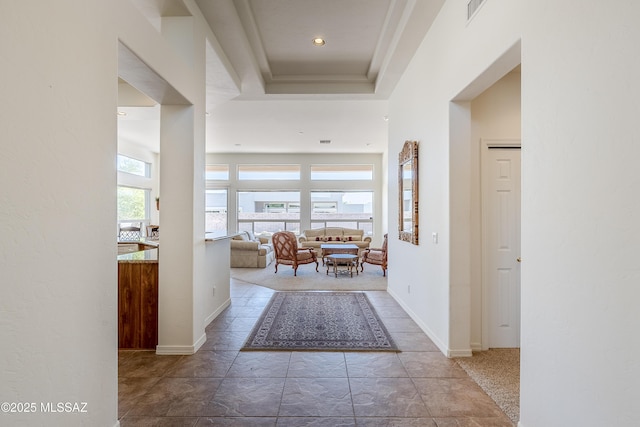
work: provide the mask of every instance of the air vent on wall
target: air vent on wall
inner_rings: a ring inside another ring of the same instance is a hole
[[[484,0],[470,0],[467,7],[467,19],[470,20],[479,8],[484,2]]]
[[[319,140],[320,144],[330,144],[331,142],[331,140],[320,140],[320,142]]]

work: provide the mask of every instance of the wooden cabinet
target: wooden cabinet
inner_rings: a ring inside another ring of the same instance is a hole
[[[158,262],[118,262],[118,310],[119,324],[118,328],[119,348],[124,349],[155,349],[158,343]]]

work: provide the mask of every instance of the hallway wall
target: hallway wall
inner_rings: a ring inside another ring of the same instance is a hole
[[[418,140],[420,144],[420,244],[416,246],[390,238],[390,253],[402,253],[402,257],[390,257],[389,287],[446,355],[471,355],[471,273],[470,260],[472,176],[471,127],[470,101],[496,82],[519,63],[520,1],[494,1],[486,3],[471,22],[466,22],[463,4],[459,1],[447,1],[390,100],[389,177],[397,176],[397,155],[406,139]],[[398,228],[394,223],[398,213],[396,203],[389,203],[389,229]],[[397,182],[390,180],[389,200],[397,200]],[[449,191],[453,186],[458,190],[454,195]],[[433,233],[438,234],[438,241],[434,244]]]
[[[640,135],[637,124],[640,107],[640,57],[634,55],[640,35],[637,19],[640,15],[640,3],[627,1],[595,2],[541,0],[525,3],[524,12],[522,64],[523,157],[522,250],[522,326],[521,423],[523,427],[548,426],[640,426],[640,392],[635,385],[640,378],[640,341],[636,338],[640,324],[637,302],[640,297],[640,222],[640,174],[638,166],[640,155]]]
[[[487,1],[469,24],[464,20],[465,1],[451,0],[446,3],[390,101],[390,177],[398,171],[393,155],[407,138],[420,140],[420,246],[412,246],[392,238],[389,251],[404,255],[390,258],[389,288],[445,353],[452,355],[465,353],[471,345],[470,317],[471,284],[463,281],[469,249],[455,244],[451,236],[469,229],[470,213],[456,192],[468,175],[469,153],[459,149],[459,137],[472,130],[450,127],[452,117],[459,119],[461,108],[521,61],[522,65],[522,315],[521,414],[520,427],[591,426],[609,425],[630,426],[640,425],[640,410],[634,403],[640,396],[633,386],[640,373],[635,355],[640,349],[640,341],[634,339],[640,324],[635,301],[639,300],[640,264],[636,258],[640,233],[638,222],[640,182],[636,159],[640,158],[639,135],[635,125],[640,95],[640,58],[633,56],[640,31],[634,20],[640,15],[640,5],[630,2],[608,3],[546,0],[533,2],[499,0]],[[390,201],[397,196],[397,184],[390,183]],[[397,214],[397,207],[390,206],[390,228]],[[430,240],[433,232],[440,234],[437,245]]]
[[[191,157],[204,176],[204,83],[204,66],[194,71],[129,0],[70,0],[58,2],[0,2],[0,59],[4,84],[0,85],[0,96],[7,101],[0,106],[2,129],[0,164],[0,329],[0,393],[4,402],[35,402],[38,412],[2,414],[2,425],[117,426],[117,325],[116,170],[118,83],[118,40],[133,50],[201,112],[194,122],[194,139],[201,143],[202,153]],[[41,411],[40,402],[85,403],[86,412],[52,414]],[[200,306],[186,315],[204,331]],[[193,34],[202,34],[202,19],[196,19]],[[204,215],[204,195],[201,202],[194,202],[194,209]],[[194,251],[204,253],[204,232],[202,224],[201,243]],[[195,272],[194,284],[201,284],[205,273]],[[204,41],[200,40],[201,57],[196,63],[204,64]],[[202,287],[194,286],[196,300]],[[196,261],[190,267],[199,270]]]
[[[0,290],[0,383],[2,401],[33,402],[38,410],[34,413],[2,413],[1,425],[79,425],[112,426],[117,422],[117,345],[116,180],[117,39],[114,25],[116,10],[110,2],[80,0],[63,2],[0,2],[0,64],[4,73],[0,96],[7,101],[0,106],[3,132],[0,160],[0,268],[2,275]],[[50,414],[41,411],[40,402],[86,402],[85,413]]]

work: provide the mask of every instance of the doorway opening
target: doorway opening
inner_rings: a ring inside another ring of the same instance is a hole
[[[503,142],[520,142],[521,120],[520,43],[517,42],[490,65],[452,100],[450,107],[450,250],[451,326],[450,333],[454,356],[470,356],[475,352],[492,353],[500,350],[486,351],[493,347],[514,347],[519,373],[519,309],[519,294],[504,292],[485,293],[488,285],[484,279],[486,267],[484,262],[487,256],[483,231],[484,222],[482,174],[483,170],[483,159],[488,149],[487,142],[489,138],[497,145]],[[517,322],[509,321],[516,340],[509,343],[492,343],[487,332],[490,319],[487,315],[492,305],[499,307],[509,307],[510,312],[498,311],[497,320],[516,318]],[[511,305],[498,303],[506,295],[511,295]],[[520,255],[518,238],[516,246],[517,255],[513,258],[514,263]],[[519,374],[516,395],[515,402],[519,401]],[[519,222],[520,214],[518,201],[517,217]],[[509,151],[502,143],[503,151]],[[519,264],[515,268],[519,274]],[[510,275],[505,273],[503,279]]]

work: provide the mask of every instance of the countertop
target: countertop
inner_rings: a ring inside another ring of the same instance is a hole
[[[159,241],[155,240],[141,239],[140,240],[120,241],[117,243],[120,245],[132,246],[136,245],[145,246],[140,250],[136,250],[132,247],[133,251],[121,253],[117,256],[117,262],[128,263],[158,263],[158,255]]]
[[[117,259],[119,263],[158,263],[158,248],[144,250],[132,252],[118,255]]]
[[[140,239],[141,240],[125,241],[118,242],[122,244],[138,244],[150,246],[155,246],[155,248],[148,249],[126,253],[123,253],[117,256],[117,261],[120,263],[158,263],[158,255],[159,241]],[[205,238],[205,242],[213,242],[231,238],[238,234],[216,233],[206,233]]]

